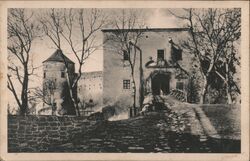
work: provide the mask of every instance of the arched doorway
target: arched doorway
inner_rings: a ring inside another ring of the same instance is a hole
[[[157,73],[157,74],[153,76],[151,82],[152,94],[154,95],[158,95],[165,94],[163,95],[169,94],[170,90],[169,83],[170,78],[168,74],[164,73]]]

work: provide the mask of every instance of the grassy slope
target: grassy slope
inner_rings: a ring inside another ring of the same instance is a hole
[[[201,107],[217,131],[219,135],[221,135],[223,138],[230,139],[240,140],[240,106],[236,105],[215,104],[213,105],[209,104],[211,105],[202,105]]]
[[[240,112],[240,105],[236,105],[218,104],[208,104],[202,105],[196,104],[192,104],[180,102],[174,98],[170,96],[166,96],[165,98],[169,104],[173,106],[175,110],[181,111],[184,108],[200,107],[204,112],[220,136],[225,139],[229,139],[240,140],[241,135]]]

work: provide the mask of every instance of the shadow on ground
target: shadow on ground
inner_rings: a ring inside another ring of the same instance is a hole
[[[166,118],[163,113],[155,113],[151,115],[142,116],[126,120],[114,121],[105,121],[97,123],[91,130],[74,135],[73,137],[66,142],[55,145],[51,145],[47,152],[110,152],[119,153],[123,152],[140,153],[152,152],[175,153],[240,153],[240,140],[219,139],[209,138],[203,139],[199,137],[201,136],[192,135],[189,133],[184,133],[171,130],[171,119]]]

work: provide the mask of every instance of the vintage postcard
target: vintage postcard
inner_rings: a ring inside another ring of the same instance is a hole
[[[226,160],[249,161],[249,2],[245,1],[74,1],[7,1],[1,3],[1,49],[0,78],[1,96],[0,100],[1,110],[1,160],[11,160],[210,160]]]

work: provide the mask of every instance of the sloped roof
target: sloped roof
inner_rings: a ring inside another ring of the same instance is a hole
[[[73,64],[75,63],[68,58],[62,53],[62,50],[57,49],[49,58],[42,62],[44,63],[45,62],[52,61],[61,62],[65,62],[66,61],[68,63],[73,63]]]

